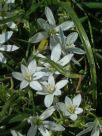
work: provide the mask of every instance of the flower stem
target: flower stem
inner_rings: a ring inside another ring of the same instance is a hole
[[[33,91],[31,90],[29,90],[28,95],[29,93],[29,97],[32,103],[32,111],[34,115],[36,110],[35,108],[34,97]]]

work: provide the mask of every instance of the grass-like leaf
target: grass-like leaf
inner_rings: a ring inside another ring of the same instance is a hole
[[[61,2],[62,7],[68,12],[68,16],[69,14],[70,16],[74,22],[75,25],[77,29],[81,40],[83,44],[84,48],[86,52],[87,57],[90,68],[91,78],[92,82],[93,94],[92,93],[93,97],[93,100],[96,105],[97,95],[97,89],[96,82],[97,84],[96,74],[96,70],[95,65],[93,52],[91,46],[87,35],[80,21],[80,20],[77,15],[73,8],[70,6],[70,7],[66,4],[68,3],[64,3],[62,4]]]
[[[59,72],[63,75],[68,78],[80,78],[81,75],[76,73],[71,73],[65,70],[64,69],[63,67],[57,64],[49,58],[47,57],[45,60],[53,67]]]
[[[102,2],[82,2],[81,5],[85,7],[87,7],[91,9],[102,9]]]

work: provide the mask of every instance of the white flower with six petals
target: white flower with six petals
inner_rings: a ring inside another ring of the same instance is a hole
[[[29,42],[35,43],[40,42],[40,41],[49,37],[50,37],[50,46],[51,50],[55,45],[56,47],[56,45],[59,41],[59,32],[60,28],[64,31],[65,31],[73,27],[74,25],[75,24],[71,21],[66,21],[61,24],[57,26],[56,27],[56,22],[52,12],[50,8],[49,7],[45,7],[45,15],[47,19],[47,21],[41,18],[40,17],[37,21],[41,28],[45,30],[41,32],[39,32],[29,39]]]
[[[78,117],[77,114],[79,114],[83,112],[83,109],[79,107],[79,106],[81,102],[81,95],[79,94],[75,96],[72,100],[68,97],[66,95],[65,99],[65,103],[59,102],[58,102],[57,106],[58,104],[58,108],[62,111],[65,116],[68,116],[71,120],[75,121],[77,118]]]
[[[37,132],[37,128],[39,130],[42,135],[43,136],[51,136],[49,131],[47,130],[56,131],[63,131],[66,129],[64,127],[59,124],[54,123],[56,122],[45,120],[52,115],[55,110],[56,109],[52,106],[50,107],[43,112],[40,116],[35,117],[33,116],[34,117],[29,117],[28,122],[29,124],[30,122],[31,126],[28,131],[27,136],[35,136]]]
[[[29,85],[32,89],[39,91],[43,90],[42,89],[42,87],[38,80],[44,76],[45,74],[45,72],[40,71],[41,69],[39,66],[38,68],[35,60],[32,60],[27,67],[25,65],[21,64],[21,73],[19,72],[12,72],[13,77],[16,78],[16,79],[21,81],[20,88],[21,89],[23,89]]]
[[[68,80],[63,79],[65,80],[61,80],[56,83],[55,82],[54,76],[52,75],[51,74],[48,78],[48,82],[44,81],[46,82],[42,82],[43,88],[43,90],[41,91],[36,92],[36,93],[41,95],[45,95],[44,103],[46,107],[50,107],[51,106],[53,102],[54,96],[58,96],[61,95],[61,89],[65,86],[67,85],[68,81]]]

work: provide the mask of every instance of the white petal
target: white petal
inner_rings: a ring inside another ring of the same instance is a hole
[[[74,44],[78,37],[78,33],[77,32],[73,32],[67,36],[66,43],[67,44],[69,45]]]
[[[55,80],[53,75],[50,75],[48,78],[48,84],[52,84],[50,85],[55,86]]]
[[[18,72],[12,72],[12,76],[16,79],[21,81],[24,80],[22,73]]]
[[[52,12],[50,8],[49,7],[45,7],[45,14],[47,19],[49,23],[49,24],[54,25],[55,25],[55,20]]]
[[[49,93],[41,91],[37,91],[36,94],[41,95],[48,95]]]
[[[37,67],[37,71],[40,71],[46,68],[42,67]]]
[[[85,127],[91,127],[89,126],[94,127],[95,125],[95,123],[93,122],[89,122],[85,124]]]
[[[0,53],[0,62],[2,63],[6,63],[6,59],[2,53]]]
[[[37,126],[34,126],[32,124],[27,133],[27,136],[35,136],[37,132]]]
[[[83,112],[83,109],[81,108],[76,108],[75,110],[75,114],[79,114]]]
[[[48,129],[54,131],[64,131],[66,129],[64,127],[60,125],[55,123],[56,122],[50,121],[44,121],[44,126]]]
[[[18,31],[17,25],[13,22],[9,22],[5,24],[7,24],[7,25],[10,29]]]
[[[29,39],[29,42],[34,43],[40,42],[42,40],[48,38],[48,33],[46,32],[39,32],[37,33]]]
[[[53,38],[50,34],[50,47],[51,51],[55,46],[57,46],[60,41],[59,40],[58,36],[54,35]]]
[[[65,103],[66,107],[72,105],[73,105],[72,100],[70,98],[66,96],[65,99]]]
[[[81,102],[81,95],[80,94],[76,95],[73,99],[73,105],[75,105],[79,107],[79,106]]]
[[[92,126],[91,126],[87,128],[78,133],[76,136],[83,136],[81,135],[85,136],[83,135],[91,131],[92,130]]]
[[[4,0],[7,4],[14,3],[16,1],[14,0]]]
[[[99,128],[94,128],[91,133],[91,136],[99,136],[100,135],[100,131]]]
[[[69,80],[62,80],[56,83],[56,88],[59,89],[60,89],[67,85],[68,81]]]
[[[33,76],[35,80],[42,78],[44,75],[45,77],[45,72],[36,72]]]
[[[65,31],[73,27],[74,25],[75,24],[71,21],[65,21],[65,22],[56,27],[56,31],[59,31],[60,29],[60,28],[64,31]]]
[[[0,47],[0,51],[7,51],[8,52],[18,50],[16,49],[20,48],[14,45],[3,45],[1,46]]]
[[[47,58],[45,56],[39,53],[36,55],[41,58]],[[44,63],[42,60],[39,62]]]
[[[64,103],[60,102],[58,102],[57,105],[58,109],[60,109],[63,113],[65,116],[69,116],[70,115],[67,110],[66,107],[66,105]]]
[[[73,56],[73,54],[69,54],[65,56],[58,62],[61,66],[64,66],[70,62]]]
[[[44,103],[46,107],[50,107],[51,106],[53,102],[53,97],[55,97],[51,94],[47,95],[46,94],[44,101]]]
[[[77,114],[72,114],[69,118],[74,121],[77,119]]]
[[[77,54],[85,54],[85,51],[77,47],[73,47],[68,49],[69,51],[74,53]],[[75,45],[74,44],[74,46],[75,46]]]
[[[20,84],[20,89],[23,89],[27,87],[29,83],[25,80],[23,80]]]
[[[21,133],[14,130],[11,130],[11,132],[12,136],[25,136],[21,134]]]
[[[28,67],[29,71],[33,74],[36,70],[37,69],[37,65],[35,60],[33,60],[29,63]]]
[[[61,90],[57,90],[52,94],[56,96],[62,95],[61,94]]]
[[[30,71],[28,69],[25,65],[21,64],[21,71],[24,76],[26,74]]]
[[[54,60],[52,61],[56,62],[60,59],[61,55],[61,49],[60,44],[58,44],[52,49],[51,56],[51,60]]]
[[[50,134],[48,130],[42,126],[41,126],[38,128],[40,132],[42,135],[43,136],[50,136]]]
[[[37,91],[41,91],[42,89],[42,88],[41,84],[37,81],[34,81],[30,82],[30,87],[35,90]]]
[[[45,87],[49,85],[49,83],[45,81],[41,82],[41,84]]]
[[[9,40],[11,37],[13,33],[13,31],[7,31],[9,32],[5,32],[1,34],[0,35],[0,44],[2,44]]]
[[[65,43],[66,37],[63,32],[61,28],[60,27],[60,31],[59,34],[60,32],[59,40],[60,38],[60,43],[64,45]]]
[[[52,106],[48,108],[40,115],[40,119],[44,120],[51,116],[55,110],[54,106]]]
[[[37,20],[37,21],[41,28],[45,30],[45,31],[49,31],[50,27],[50,25],[46,22],[48,21],[43,20],[45,19],[40,18],[38,19]]]

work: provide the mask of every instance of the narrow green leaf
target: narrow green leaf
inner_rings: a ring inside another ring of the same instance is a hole
[[[81,5],[87,7],[91,9],[102,9],[102,2],[82,2]]]
[[[64,69],[63,67],[57,64],[49,58],[47,57],[45,60],[53,67],[60,73],[66,77],[69,78],[80,78],[81,75],[75,73],[71,73],[65,70]]]
[[[68,12],[68,16],[69,14],[70,16],[74,22],[75,25],[79,33],[80,38],[83,44],[84,48],[86,52],[87,57],[90,68],[91,77],[92,81],[93,95],[93,100],[96,105],[97,95],[97,89],[96,85],[97,81],[96,74],[96,70],[95,65],[94,58],[91,46],[89,40],[85,31],[80,21],[80,20],[72,7],[69,7],[65,4],[63,4],[63,8]]]
[[[32,5],[28,11],[27,10],[26,16],[29,16],[30,14],[35,12],[40,5],[41,4],[33,3],[32,4]]]
[[[8,100],[9,101],[6,101],[5,105],[3,107],[1,113],[0,111],[0,116],[4,116],[8,111],[8,109],[14,101],[15,99],[16,101],[17,95],[13,94]]]
[[[23,114],[21,113],[17,115],[11,118],[12,119],[8,122],[10,123],[19,122],[23,120],[29,116],[30,115],[28,115],[24,113]]]

